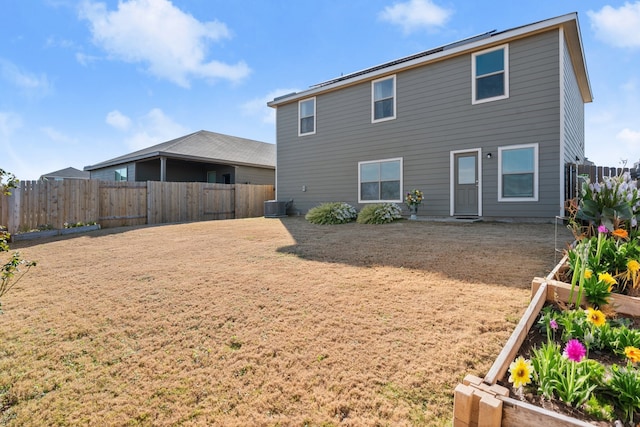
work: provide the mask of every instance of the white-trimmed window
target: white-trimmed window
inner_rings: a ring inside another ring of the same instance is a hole
[[[125,168],[120,168],[115,170],[115,181],[127,181],[127,167],[123,167]]]
[[[402,202],[402,158],[396,158],[373,161],[364,161],[358,163],[359,194],[359,203],[376,202]]]
[[[299,136],[315,134],[316,124],[316,116],[315,112],[316,108],[316,98],[314,97],[309,99],[299,101],[298,105],[299,107]]]
[[[499,183],[498,181],[499,200],[504,202],[513,201],[538,201],[538,179],[539,174],[538,159],[538,144],[525,144],[521,145],[506,146],[498,148],[498,153]]]
[[[376,122],[394,119],[396,118],[396,76],[392,76],[372,81],[372,122]]]
[[[508,45],[503,45],[472,54],[472,104],[487,102],[507,98],[509,97],[509,77],[508,66],[509,60],[508,49]]]

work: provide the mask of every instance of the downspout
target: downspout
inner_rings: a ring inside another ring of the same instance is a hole
[[[166,180],[166,162],[167,158],[163,156],[161,156],[160,159],[160,180],[161,182],[165,182]]]

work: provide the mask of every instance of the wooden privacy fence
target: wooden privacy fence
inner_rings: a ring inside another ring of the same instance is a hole
[[[591,165],[581,165],[573,163],[567,163],[565,166],[565,200],[569,200],[580,196],[583,181],[582,176],[587,177],[591,183],[602,182],[604,177],[613,177],[622,175],[624,172],[628,172],[630,168],[622,168],[606,167]]]
[[[58,229],[64,228],[64,223],[97,222],[104,228],[121,226],[256,217],[264,215],[264,201],[274,199],[275,190],[273,185],[192,183],[174,182],[118,182],[91,180],[65,180],[61,181],[22,181],[10,196],[0,196],[0,224],[6,225],[10,233],[34,229],[44,225]]]

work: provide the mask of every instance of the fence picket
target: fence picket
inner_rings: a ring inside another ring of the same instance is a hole
[[[62,181],[21,181],[11,196],[0,195],[0,224],[8,225],[10,233],[36,228],[42,225],[48,225],[54,228],[63,228],[65,222],[99,222],[102,228],[135,225],[237,218],[264,215],[264,201],[273,199],[276,191],[272,185],[222,184],[159,182],[118,182],[91,180],[66,180]]]

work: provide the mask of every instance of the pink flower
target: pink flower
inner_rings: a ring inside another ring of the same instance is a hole
[[[580,341],[576,339],[572,339],[568,341],[563,352],[563,356],[575,362],[580,362],[586,354],[586,349]]]
[[[558,329],[558,325],[556,320],[555,319],[551,319],[549,323],[551,329],[556,330]]]
[[[609,231],[608,230],[604,224],[603,224],[598,227],[598,232],[604,234],[605,234]]]

